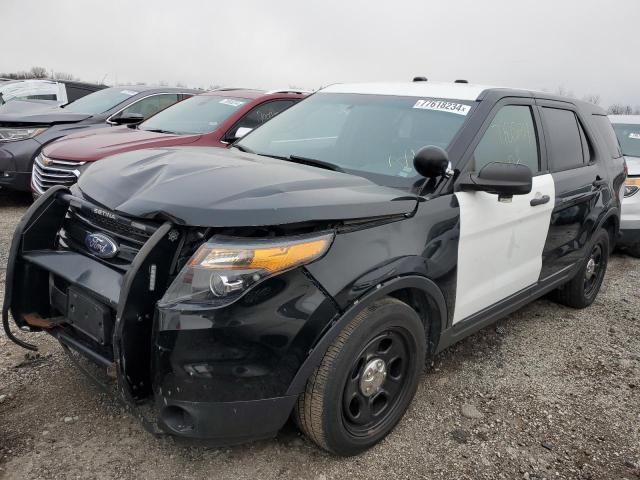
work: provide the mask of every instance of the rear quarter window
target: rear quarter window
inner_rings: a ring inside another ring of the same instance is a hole
[[[594,125],[598,131],[602,138],[606,147],[607,153],[612,158],[619,158],[623,155],[615,132],[610,121],[606,115],[592,115]]]

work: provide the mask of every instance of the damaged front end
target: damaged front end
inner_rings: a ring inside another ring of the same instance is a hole
[[[176,240],[170,223],[157,224],[136,222],[103,210],[81,198],[74,196],[64,187],[54,187],[28,210],[16,229],[9,255],[3,313],[6,330],[9,310],[19,328],[34,331],[45,330],[67,347],[77,351],[116,375],[121,393],[129,401],[137,403],[151,394],[150,369],[152,322],[155,304],[165,290]],[[99,231],[108,231],[119,243],[117,252],[100,251],[98,246],[90,244],[87,237]]]
[[[9,311],[21,331],[47,331],[67,349],[79,353],[101,367],[116,379],[118,392],[127,405],[145,412],[147,429],[226,444],[271,436],[285,423],[297,397],[288,387],[327,324],[339,313],[336,304],[313,279],[302,265],[325,254],[334,234],[326,227],[302,227],[289,236],[286,250],[273,238],[264,249],[260,238],[248,238],[240,244],[229,240],[237,231],[180,225],[167,221],[142,220],[115,213],[63,187],[53,187],[31,206],[17,227],[9,255],[3,312],[4,328],[12,339],[28,349],[33,347],[14,336],[9,325]],[[278,264],[260,255],[278,253]],[[285,250],[294,256],[279,255]]]

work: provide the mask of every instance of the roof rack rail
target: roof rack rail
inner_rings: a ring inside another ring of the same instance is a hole
[[[462,79],[457,79],[453,82],[455,83],[462,84],[467,84],[469,83],[468,80]]]
[[[311,91],[307,90],[292,88],[287,88],[283,89],[278,89],[265,92],[265,95],[276,94],[290,93],[299,94],[308,94],[312,93]]]
[[[260,89],[243,87],[220,87],[208,90],[209,91],[223,91],[242,90],[261,91]]]
[[[426,82],[428,81],[427,77],[423,76],[415,76],[412,81],[415,82]]]

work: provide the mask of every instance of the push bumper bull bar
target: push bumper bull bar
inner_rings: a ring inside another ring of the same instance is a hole
[[[135,349],[141,349],[131,340],[145,334],[150,336],[153,309],[160,293],[166,288],[162,280],[166,281],[174,246],[168,244],[167,235],[173,225],[167,222],[156,228],[123,274],[90,257],[70,251],[61,251],[56,248],[57,236],[70,205],[79,208],[97,208],[93,204],[72,194],[66,187],[56,185],[34,202],[17,225],[9,252],[6,273],[6,285],[2,312],[4,329],[8,337],[15,343],[30,350],[37,350],[36,346],[18,338],[11,329],[9,313],[20,330],[38,331],[44,329],[66,347],[115,372],[119,390],[127,403],[136,404],[149,393],[148,370],[141,369],[140,362],[123,361],[125,357]],[[41,293],[50,288],[44,274],[34,281],[28,272],[34,270],[56,275],[71,285],[87,290],[95,297],[115,311],[115,320],[110,344],[112,348],[112,360],[66,332],[53,317],[48,319],[49,297]],[[159,280],[151,292],[149,288],[149,267],[153,264]],[[150,352],[143,350],[135,356],[150,358]],[[131,222],[127,218],[113,215],[115,221]],[[147,312],[142,321],[140,316],[143,311]]]

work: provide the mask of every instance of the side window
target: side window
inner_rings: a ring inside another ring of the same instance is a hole
[[[584,146],[583,139],[586,143],[586,138],[580,126],[577,118],[574,112],[557,108],[543,107],[543,113],[546,127],[545,132],[545,137],[549,148],[550,160],[550,166],[552,171],[562,171],[581,166],[585,164]]]
[[[239,136],[235,133],[240,129],[253,129],[259,126],[277,115],[294,104],[296,100],[277,100],[263,103],[253,108],[236,123],[229,132],[227,137],[234,137]],[[247,133],[247,130],[244,130],[243,134]]]
[[[583,162],[587,165],[591,160],[591,152],[588,139],[585,132],[582,126],[578,120],[578,129],[579,129],[583,155]]]
[[[530,106],[523,105],[508,105],[501,108],[491,122],[474,152],[474,171],[478,171],[487,164],[493,162],[503,162],[527,165],[535,175],[539,170],[539,154],[536,131]]]
[[[121,112],[120,116],[126,116],[130,114],[141,114],[146,119],[158,112],[175,103],[178,101],[178,94],[162,94],[160,95],[153,95],[142,99],[126,108]]]
[[[618,158],[622,156],[621,144],[622,140],[619,142],[611,123],[607,117],[603,115],[591,115],[598,130],[601,134],[605,142],[608,152],[611,156],[611,158]]]

